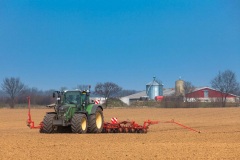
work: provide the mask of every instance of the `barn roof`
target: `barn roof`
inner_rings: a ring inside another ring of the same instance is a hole
[[[187,93],[187,94],[195,92],[200,90],[207,89],[213,90],[218,92],[222,92],[211,87],[206,86],[204,87],[199,87],[195,88],[192,92]],[[236,97],[240,97],[239,96],[234,94],[228,93],[228,94]]]
[[[145,90],[128,96],[124,96],[127,98],[132,99],[137,99],[141,97],[146,97],[147,95]],[[166,88],[168,89],[163,89],[163,96],[170,96],[174,94],[175,93],[175,89],[171,88]],[[124,98],[123,96],[122,98]]]
[[[163,96],[173,96],[171,95],[175,94],[175,89],[173,88],[166,88],[168,89],[163,89]]]
[[[142,97],[147,96],[146,93],[146,91],[142,91],[128,96],[125,97],[128,97],[129,99],[133,99]]]

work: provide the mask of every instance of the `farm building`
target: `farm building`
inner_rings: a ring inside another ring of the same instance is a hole
[[[146,91],[142,91],[131,95],[120,98],[121,101],[129,105],[133,102],[135,102],[141,100],[148,100],[149,96],[148,98]],[[164,97],[169,96],[171,96],[175,94],[175,89],[171,88],[167,89],[163,89],[163,95]]]
[[[129,105],[133,102],[141,100],[153,100],[158,97],[162,97],[179,96],[186,97],[182,100],[189,102],[221,102],[221,99],[224,95],[224,93],[210,87],[205,87],[195,88],[192,92],[185,94],[184,87],[184,81],[180,79],[176,81],[175,82],[175,88],[163,88],[163,84],[160,83],[155,80],[155,77],[153,77],[153,81],[150,82],[146,84],[146,91],[142,91],[131,95],[120,98],[120,100]],[[228,94],[226,100],[226,102],[240,102],[240,97],[236,95],[232,94]]]
[[[219,102],[223,96],[227,96],[226,101],[229,102],[239,102],[239,96],[232,94],[230,94],[226,95],[226,94],[212,88],[208,87],[200,87],[202,88],[197,88],[192,92],[186,94],[185,96],[185,100],[188,102],[197,102],[195,101],[204,102]]]
[[[141,100],[155,100],[155,98],[161,98],[159,99],[160,101],[163,97],[167,97],[175,95],[182,95],[184,91],[183,92],[183,87],[184,81],[180,79],[175,82],[175,89],[173,88],[163,88],[163,84],[161,82],[157,81],[156,82],[156,77],[153,77],[153,81],[150,82],[146,84],[146,91],[142,91],[125,97],[120,98],[120,100],[129,105],[133,102]]]

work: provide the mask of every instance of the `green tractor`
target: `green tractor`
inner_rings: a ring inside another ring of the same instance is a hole
[[[90,90],[79,91],[81,90],[74,90],[72,91],[55,91],[53,94],[53,98],[56,98],[56,104],[47,106],[50,107],[54,107],[55,111],[53,112],[47,112],[43,120],[42,125],[43,125],[39,132],[43,133],[66,132],[70,132],[82,134],[87,133],[101,133],[103,129],[104,121],[103,112],[103,108],[101,105],[97,105],[90,101]]]

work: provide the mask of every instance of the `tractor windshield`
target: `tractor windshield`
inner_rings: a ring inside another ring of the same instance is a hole
[[[68,103],[66,104],[79,104],[81,100],[80,93],[81,92],[71,91],[66,91],[68,92],[64,93],[63,102],[64,104]]]

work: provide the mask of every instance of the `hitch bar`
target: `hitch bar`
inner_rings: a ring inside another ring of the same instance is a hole
[[[26,122],[28,127],[31,129],[41,129],[43,126],[43,122],[39,122],[41,123],[37,126],[35,126],[34,122],[31,118],[30,105],[30,96],[27,97],[28,101],[28,117],[27,122]]]

